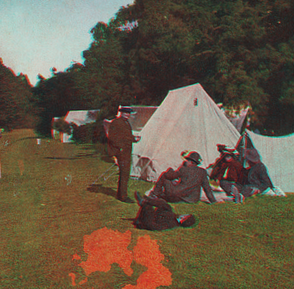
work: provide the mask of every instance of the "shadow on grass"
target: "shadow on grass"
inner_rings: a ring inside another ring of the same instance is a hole
[[[97,153],[87,153],[89,154],[85,153],[80,153],[76,155],[76,158],[89,157],[93,157],[97,156]]]
[[[83,158],[87,158],[92,157],[90,158],[97,157],[97,154],[93,153],[94,154],[77,154],[76,156],[72,157],[44,157],[44,159],[59,160],[77,160]]]
[[[102,161],[109,163],[114,163],[113,158],[108,155],[101,155],[101,157],[100,157]]]
[[[90,185],[87,189],[87,191],[95,193],[101,193],[106,195],[111,196],[115,198],[116,196],[116,191],[111,188],[107,187],[105,187],[101,184],[93,184],[95,185]]]
[[[44,159],[59,160],[75,160],[78,158],[76,157],[44,157]]]
[[[83,150],[93,150],[93,146],[92,145],[90,146],[84,146],[80,148]]]
[[[10,145],[20,142],[27,140],[36,139],[43,139],[39,137],[25,137],[23,138],[22,138],[11,141],[7,139],[8,140]]]
[[[15,140],[15,142],[21,141],[29,139],[45,139],[45,137],[39,137],[35,136],[37,137],[26,137]]]

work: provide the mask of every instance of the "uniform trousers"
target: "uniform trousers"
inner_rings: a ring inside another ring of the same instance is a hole
[[[127,192],[128,188],[128,182],[130,174],[131,156],[131,149],[129,150],[123,150],[119,152],[116,156],[119,168],[119,176],[117,192],[117,199],[122,201],[126,200],[127,196],[128,196]]]

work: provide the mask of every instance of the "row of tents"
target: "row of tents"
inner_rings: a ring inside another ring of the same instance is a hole
[[[52,120],[52,127],[51,132],[52,138],[56,139],[60,139],[61,143],[73,143],[73,136],[72,131],[70,134],[57,131],[54,127],[54,123],[60,119],[62,119],[69,124],[75,124],[76,126],[80,126],[95,122],[98,114],[100,110],[98,109],[93,110],[76,110],[68,111],[64,117],[54,117]],[[133,117],[131,117],[129,121],[131,125],[133,132],[136,133],[140,132],[144,126],[158,107],[156,106],[132,106],[135,113]]]
[[[59,139],[63,143],[71,143],[74,141],[72,132],[68,134],[60,132],[54,128],[54,122],[62,119],[69,124],[74,124],[78,126],[84,125],[95,122],[98,114],[100,110],[96,109],[94,110],[76,110],[68,111],[64,117],[54,117],[52,120],[52,125],[51,134],[54,139]],[[158,106],[131,106],[134,112],[133,116],[129,119],[134,135],[140,132],[156,110],[157,110]],[[223,111],[226,116],[239,132],[241,131],[249,109],[249,106],[242,108],[239,110],[224,108],[221,103],[217,106]]]
[[[133,149],[131,176],[136,178],[154,182],[168,167],[176,168],[182,163],[181,152],[188,150],[194,150],[200,153],[203,160],[202,167],[207,168],[216,161],[219,155],[216,144],[223,144],[230,147],[235,147],[242,143],[243,147],[252,144],[259,152],[268,170],[274,184],[286,192],[294,192],[294,185],[292,179],[294,166],[293,162],[294,152],[294,134],[281,137],[270,137],[257,134],[247,129],[244,134],[240,135],[241,129],[247,114],[249,107],[245,107],[237,116],[228,115],[221,106],[216,104],[210,97],[199,83],[170,91],[160,105],[150,107],[136,106],[132,107],[135,112],[134,116],[129,119],[134,134],[138,134],[142,137],[140,142],[134,144]],[[77,126],[95,121],[98,110],[90,111],[70,111],[63,120],[75,123]],[[70,142],[72,136],[65,134],[61,134],[61,142]],[[105,121],[103,125],[108,126],[109,122]]]

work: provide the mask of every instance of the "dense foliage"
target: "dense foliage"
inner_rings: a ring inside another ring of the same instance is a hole
[[[96,123],[89,123],[89,124],[78,126],[77,125],[73,125],[73,140],[78,143],[97,143],[98,141],[102,142],[104,141],[105,143],[104,139],[99,139],[100,135],[104,136],[105,135],[103,131],[99,132],[98,129],[98,128]]]
[[[16,76],[13,71],[4,65],[0,57],[0,105],[1,109],[0,120],[0,127],[4,128],[9,130],[13,128],[33,128],[37,120],[35,116],[37,111],[34,105],[34,100],[33,95],[31,91],[31,86],[26,76],[22,75]]]
[[[57,131],[62,133],[66,133],[70,135],[71,133],[71,124],[70,124],[63,119],[61,118],[53,122],[52,127]]]
[[[67,71],[56,73],[55,69],[51,78],[45,79],[41,77],[33,92],[37,100],[42,120],[39,124],[39,131],[45,133],[49,132],[52,117],[63,116],[69,109],[101,109],[99,121],[106,117],[113,117],[119,105],[159,105],[166,95],[168,90],[199,82],[216,102],[222,102],[226,106],[239,106],[250,103],[252,107],[252,128],[274,130],[277,135],[294,132],[294,117],[292,112],[294,107],[294,2],[290,0],[251,0],[247,1],[215,0],[202,1],[198,0],[136,0],[134,4],[120,9],[115,18],[111,19],[108,24],[100,22],[91,30],[93,41],[88,50],[83,52],[84,64],[74,63]]]

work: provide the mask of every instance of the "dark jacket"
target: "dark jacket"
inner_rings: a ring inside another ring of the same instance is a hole
[[[245,170],[240,162],[234,159],[233,159],[229,162],[223,160],[215,167],[211,176],[212,179],[223,180],[224,180],[237,183],[242,184],[244,183],[244,179],[246,174],[246,170]]]
[[[215,198],[212,192],[212,190],[209,184],[208,177],[206,170],[197,166],[197,165],[192,166],[188,166],[184,163],[175,171],[169,170],[165,177],[170,180],[179,179],[178,183],[172,187],[173,189],[173,194],[175,194],[184,201],[190,203],[197,203],[200,199],[201,191],[201,187],[202,187],[208,198],[211,203],[216,202]]]
[[[157,198],[155,199],[146,198],[143,205],[141,206],[137,216],[135,220],[134,219],[134,224],[137,228],[141,229],[154,230],[162,230],[174,228],[179,226],[179,223],[177,221],[176,214],[174,214],[171,207],[165,200]],[[153,206],[156,207],[154,210]]]
[[[257,163],[253,166],[248,169],[248,177],[247,184],[258,188],[262,192],[266,190],[268,187],[273,188],[273,184],[268,174],[267,170],[265,166],[262,162],[258,162],[260,163]]]
[[[121,118],[123,117],[119,117],[117,118],[112,120],[109,130],[108,135],[108,154],[111,156],[117,156],[120,152],[123,153],[131,154],[132,148],[132,143],[135,142],[135,138],[132,134],[132,129],[127,119]]]

